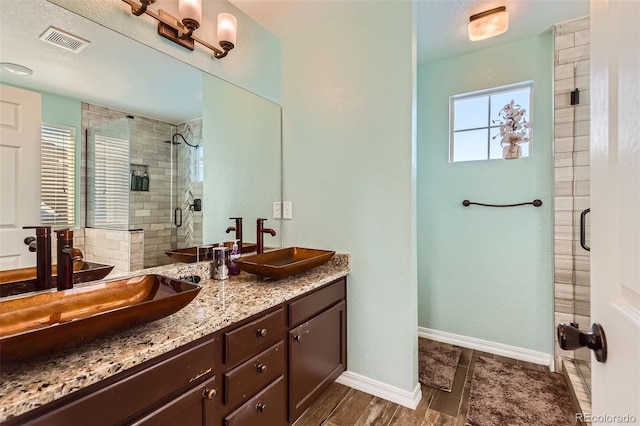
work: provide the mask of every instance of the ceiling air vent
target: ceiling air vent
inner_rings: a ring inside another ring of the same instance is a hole
[[[44,41],[72,52],[77,53],[84,49],[90,42],[54,27],[49,27],[39,38]]]

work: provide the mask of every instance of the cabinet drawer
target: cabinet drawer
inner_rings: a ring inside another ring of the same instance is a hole
[[[91,426],[97,426],[102,425],[109,426],[120,423],[127,419],[144,411],[153,404],[160,402],[170,396],[185,392],[192,386],[194,382],[202,377],[211,377],[214,364],[214,340],[209,340],[173,357],[167,359],[114,383],[67,404],[38,418],[33,424],[51,425],[83,425],[87,423],[87,419],[91,419]]]
[[[339,301],[346,298],[346,281],[343,279],[342,279],[294,302],[290,303],[289,308],[289,325],[293,327],[321,312]]]
[[[271,426],[286,425],[286,389],[284,376],[280,376],[277,380],[273,382],[262,391],[224,419],[224,426],[230,426],[265,425]]]
[[[255,320],[230,332],[226,332],[224,336],[224,362],[228,365],[234,365],[247,357],[252,355],[264,349],[277,341],[282,339],[285,328],[285,320],[284,309],[281,308],[276,311]]]
[[[207,424],[207,420],[213,421],[215,402],[216,396],[209,393],[216,390],[216,378],[214,376],[196,388],[170,401],[170,402],[145,416],[141,419],[131,424],[131,426],[170,426],[174,425],[189,426],[201,426]]]
[[[267,384],[284,373],[285,359],[285,350],[284,341],[280,342],[225,374],[224,379],[225,390],[224,395],[224,403],[232,406],[242,402],[248,397],[252,395]]]

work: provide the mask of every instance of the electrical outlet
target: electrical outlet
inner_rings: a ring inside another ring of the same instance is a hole
[[[280,202],[273,202],[273,218],[276,219],[281,219],[282,217],[282,203]]]
[[[282,205],[282,215],[283,219],[291,219],[293,218],[292,209],[292,202],[283,202]]]

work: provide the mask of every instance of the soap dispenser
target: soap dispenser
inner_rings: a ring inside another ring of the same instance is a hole
[[[141,182],[141,190],[144,191],[149,191],[149,177],[147,172],[144,172],[143,175]]]
[[[234,262],[234,260],[239,258],[240,256],[238,245],[239,240],[237,238],[234,242],[230,256],[229,267],[229,273],[232,275],[237,275],[240,273],[240,269],[238,265]]]

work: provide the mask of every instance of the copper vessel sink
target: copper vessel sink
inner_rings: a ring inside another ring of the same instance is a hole
[[[69,290],[49,292],[28,296],[10,298],[0,301],[0,359],[2,363],[24,359],[95,339],[99,337],[163,318],[180,310],[192,301],[201,289],[200,285],[186,282],[158,275],[144,275],[124,279],[77,287]]]
[[[31,267],[4,271],[0,271],[0,298],[13,295],[23,294],[29,292],[37,291],[36,274],[36,267]],[[78,261],[73,264],[74,269],[73,278],[74,284],[82,283],[99,280],[107,276],[113,270],[114,266],[100,263],[84,261]],[[56,283],[57,264],[52,265],[52,286],[55,287]]]
[[[211,250],[206,250],[203,245],[196,247],[192,247],[167,251],[165,251],[165,254],[175,261],[183,263],[193,263],[199,261],[212,260],[211,255]],[[242,242],[242,253],[248,253],[255,252],[257,247],[255,243]],[[230,253],[234,242],[225,242],[222,244],[227,248],[229,253]],[[200,247],[199,257],[196,253],[196,250]],[[210,245],[217,248],[218,244],[217,244]]]
[[[246,256],[234,261],[243,271],[254,274],[278,279],[304,272],[321,265],[329,261],[334,256],[335,252],[331,251],[294,247],[270,251],[256,255]]]

